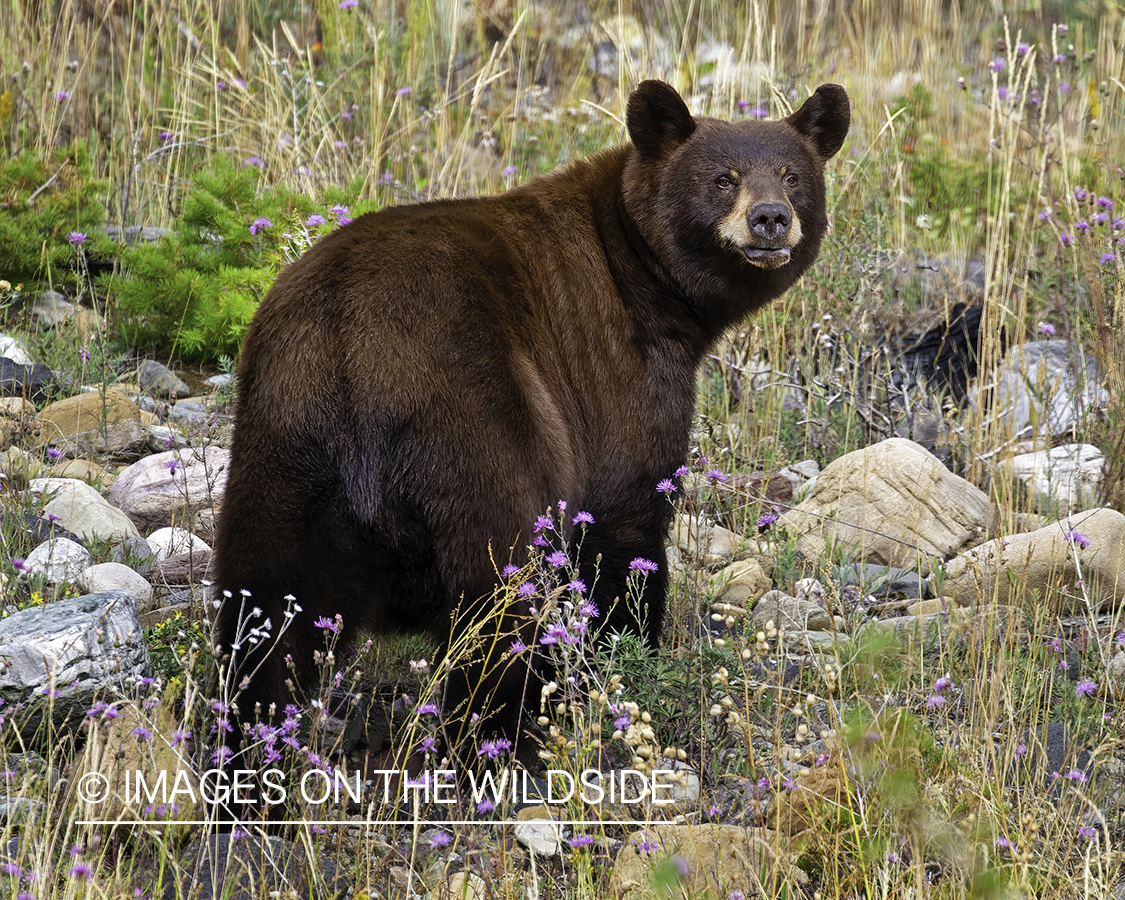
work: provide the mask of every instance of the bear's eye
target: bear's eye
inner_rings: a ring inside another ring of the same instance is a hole
[[[717,178],[715,182],[716,186],[722,190],[729,190],[735,185],[730,176],[722,175]]]
[[[799,182],[799,176],[795,173],[787,173],[784,177],[784,183],[789,187],[795,187]]]

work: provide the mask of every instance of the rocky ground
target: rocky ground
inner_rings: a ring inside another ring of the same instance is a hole
[[[1107,664],[1095,689],[1115,701],[1125,692],[1125,648],[1113,641],[1114,612],[1125,599],[1125,515],[1095,506],[1105,462],[1098,448],[1051,439],[1071,427],[1080,407],[1100,401],[1075,385],[1064,342],[1046,341],[1015,348],[1008,355],[1011,415],[1024,417],[1014,432],[1040,429],[1040,449],[1005,453],[990,475],[1016,482],[1042,515],[1001,511],[980,488],[950,471],[925,448],[907,438],[891,438],[838,458],[822,470],[810,460],[773,473],[747,473],[714,485],[739,502],[758,502],[763,513],[756,534],[735,534],[703,516],[680,513],[669,536],[668,561],[675,570],[693,573],[709,601],[708,639],[720,643],[744,632],[745,619],[776,662],[822,670],[845,664],[873,634],[906,648],[971,641],[999,633],[1010,647],[1028,645],[1028,601],[1050,603],[1062,626],[1105,635]],[[131,377],[48,404],[13,396],[3,400],[5,533],[21,537],[4,578],[7,616],[0,623],[0,697],[38,711],[19,720],[22,734],[30,738],[43,726],[39,696],[54,693],[51,713],[56,729],[78,729],[106,688],[128,698],[151,672],[145,630],[180,613],[190,622],[204,618],[210,541],[222,503],[229,437],[225,386],[197,398],[172,373],[150,360]],[[598,840],[590,853],[612,863],[611,887],[620,894],[648,879],[655,847],[668,852],[695,889],[719,882],[756,885],[762,871],[785,870],[794,881],[808,883],[787,847],[816,822],[815,802],[847,793],[838,769],[817,763],[839,748],[829,729],[799,746],[759,732],[752,741],[776,761],[778,778],[801,780],[796,793],[736,781],[703,796],[695,766],[670,758],[661,764],[677,770],[672,806],[646,813],[670,823]],[[476,863],[453,884],[435,826],[420,833],[435,844],[435,859],[420,872],[381,836],[370,891],[404,896],[428,887],[443,896],[485,897],[492,888],[486,862],[506,853],[539,877],[583,846],[578,828],[551,824],[558,811],[531,803],[517,813],[525,823],[495,834],[498,844],[474,850]],[[190,842],[180,880],[194,872],[210,892],[210,861],[240,858],[245,885],[283,873],[327,887],[348,884],[346,855],[375,833],[355,817],[340,838],[344,864],[309,861],[305,847],[276,838],[251,838],[231,849],[229,834]],[[128,767],[143,707],[125,701],[119,721],[102,723],[90,736],[86,769]],[[788,585],[774,578],[780,529],[793,538],[806,561],[828,554],[843,560],[834,585],[807,578]],[[1093,765],[1057,722],[1026,736],[1045,766]],[[62,584],[79,596],[27,607],[33,590]],[[31,360],[9,367],[10,393],[38,394],[28,388]],[[1053,389],[1031,396],[1019,386],[1043,382],[1054,360]],[[1121,761],[1110,758],[1097,774],[1120,785]],[[114,806],[113,816],[141,816],[134,802]],[[262,865],[262,853],[286,859],[280,869]],[[173,771],[189,763],[173,753],[163,761]],[[360,766],[365,747],[352,741],[353,763]],[[719,710],[736,724],[738,712]]]

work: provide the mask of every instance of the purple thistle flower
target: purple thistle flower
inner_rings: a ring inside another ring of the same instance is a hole
[[[526,645],[521,640],[514,640],[509,647],[509,651],[511,655],[518,655],[527,649]]]
[[[1055,335],[1056,331],[1055,326],[1046,322],[1040,322],[1038,326],[1038,332],[1049,335]]]
[[[1088,232],[1090,226],[1087,222],[1083,221],[1079,221],[1074,224],[1074,228],[1079,231],[1084,235]]]
[[[525,598],[529,598],[535,595],[536,591],[536,585],[530,581],[525,581],[518,587],[517,591],[518,595]]]
[[[659,849],[659,843],[645,839],[639,842],[634,842],[639,853],[651,853]]]
[[[675,866],[679,876],[684,879],[688,878],[690,872],[690,868],[687,860],[681,854],[675,854],[672,858],[672,862]]]
[[[1105,212],[1096,212],[1091,218],[1091,222],[1095,225],[1102,225],[1109,221],[1109,214]]]
[[[667,495],[676,492],[677,488],[674,482],[670,479],[663,479],[656,485],[656,491]]]
[[[1068,82],[1063,81],[1058,85],[1058,89],[1061,94],[1067,95],[1071,92],[1071,88]]]
[[[615,719],[613,724],[616,729],[627,729],[631,723],[631,718],[627,713]]]
[[[639,557],[632,560],[629,565],[629,572],[638,573],[645,575],[655,573],[658,569],[657,563],[644,558]]]
[[[1077,830],[1077,834],[1082,837],[1092,841],[1096,838],[1096,831],[1092,827],[1086,826],[1080,826]]]
[[[402,86],[395,91],[395,96],[400,98],[410,96],[412,93],[412,88],[408,86]]]
[[[927,709],[935,709],[943,707],[947,699],[937,694],[931,694],[927,699],[925,705]]]
[[[84,245],[87,240],[87,234],[75,231],[71,231],[68,236],[68,239],[71,244],[77,247]]]
[[[1071,781],[1078,783],[1085,783],[1088,779],[1082,770],[1075,768],[1066,773],[1063,777]]]
[[[688,474],[690,470],[687,465],[682,465],[677,468],[673,474],[673,478],[680,479]]]
[[[503,178],[507,179],[515,176],[518,172],[518,167],[514,165],[510,165],[503,168],[501,173]]]
[[[1072,543],[1081,550],[1090,547],[1090,539],[1085,535],[1080,533],[1075,530],[1069,530],[1064,535],[1064,539]]]
[[[305,224],[306,228],[314,228],[327,223],[325,217],[319,214],[311,214],[306,220]]]
[[[434,849],[447,846],[451,843],[451,837],[447,832],[439,831],[430,839],[430,847]]]
[[[559,550],[552,553],[546,557],[546,562],[554,568],[560,568],[567,565],[569,561],[567,554],[563,550]]]
[[[13,567],[18,571],[24,573],[30,572],[30,569],[24,558],[14,557],[11,562]]]
[[[1025,42],[1022,42],[1017,45],[1016,51],[1017,55],[1021,57],[1027,54],[1030,49],[1030,45]]]
[[[577,835],[569,840],[568,842],[572,848],[578,848],[588,846],[594,844],[594,838],[589,835],[584,834],[580,835]]]
[[[179,460],[175,459],[171,459],[163,465],[169,472],[173,474],[177,471],[183,468],[183,467]]]
[[[1125,218],[1118,217],[1113,219],[1111,223],[1111,227],[1115,230],[1120,230],[1125,229]]]
[[[152,737],[152,731],[144,726],[138,726],[131,731],[130,733],[144,741],[149,741]]]
[[[1089,195],[1088,191],[1081,187],[1079,187],[1074,189],[1074,194],[1076,201],[1081,202],[1085,201]]]
[[[1073,243],[1074,239],[1073,235],[1066,233],[1062,233],[1059,237],[1059,242],[1065,246]]]
[[[1097,198],[1095,202],[1096,206],[1108,211],[1113,209],[1113,200],[1107,197],[1102,196]]]
[[[1066,58],[1065,54],[1059,53],[1054,58],[1054,62],[1057,64],[1061,64],[1065,62]]]
[[[477,757],[486,756],[491,760],[496,760],[503,754],[509,752],[511,748],[511,742],[505,739],[498,739],[493,741],[483,742],[480,746]]]
[[[998,73],[1006,67],[1006,61],[1002,58],[995,58],[989,65],[989,70],[994,73]]]
[[[1097,682],[1087,680],[1077,683],[1075,687],[1076,696],[1080,698],[1084,696],[1092,696],[1095,692],[1097,688]]]
[[[249,166],[254,166],[264,170],[265,167],[264,162],[256,155],[251,155],[244,160],[243,165],[244,167]]]
[[[549,626],[546,632],[539,640],[540,644],[547,646],[563,643],[569,643],[569,634],[565,626],[556,623]]]
[[[1111,253],[1107,253],[1100,256],[1100,261],[1102,265],[1109,264],[1115,262],[1117,258],[1116,254]]]
[[[249,233],[254,236],[264,229],[273,227],[272,221],[267,217],[257,217],[249,227]]]
[[[572,520],[572,524],[576,526],[591,525],[595,523],[594,517],[589,512],[583,511],[579,511]]]
[[[477,812],[482,814],[494,811],[496,807],[494,802],[488,798],[484,798],[477,803]]]
[[[438,715],[439,711],[436,705],[432,703],[428,703],[417,706],[416,712],[418,716],[429,714]]]
[[[85,863],[79,863],[68,870],[68,876],[75,878],[82,878],[88,881],[92,879],[94,875],[94,869]]]
[[[942,676],[934,681],[933,691],[936,693],[941,693],[954,685],[951,679],[945,676]]]
[[[553,529],[554,525],[553,519],[549,516],[545,515],[540,515],[536,520],[533,527],[533,532],[538,533],[544,530],[548,530]]]
[[[334,634],[338,634],[340,630],[340,623],[335,620],[322,616],[321,616],[313,622],[314,627],[329,631],[330,631]]]
[[[579,608],[580,615],[590,618],[596,618],[598,615],[598,610],[595,604],[588,601]]]
[[[164,143],[168,143],[174,140],[174,135],[170,132],[165,130],[157,133],[157,139]]]
[[[501,571],[501,578],[508,579],[519,572],[520,572],[520,567],[513,564],[507,564]]]
[[[358,6],[358,0],[341,0],[338,4],[338,9],[344,10],[354,8]]]
[[[70,97],[69,93],[65,90],[59,90],[55,95],[55,100],[60,103],[64,101]]]
[[[779,513],[777,507],[773,507],[773,511],[762,515],[756,522],[757,528],[765,528],[775,523],[779,518]]]
[[[705,477],[712,480],[712,482],[723,482],[728,480],[728,476],[724,474],[721,470],[715,469],[710,469],[705,473]]]
[[[766,118],[768,115],[768,110],[763,106],[759,105],[747,113],[747,115],[753,118]]]
[[[1048,221],[1052,218],[1052,214],[1050,210],[1042,210],[1038,215],[1038,219],[1041,221]]]
[[[571,581],[568,586],[569,590],[580,595],[584,595],[587,590],[587,586],[582,579],[576,578]]]
[[[1008,88],[1002,85],[997,88],[997,95],[999,99],[1004,100],[1008,98],[1009,94]]]

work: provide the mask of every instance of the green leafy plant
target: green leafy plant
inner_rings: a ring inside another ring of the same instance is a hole
[[[8,161],[0,163],[0,277],[9,282],[56,282],[67,280],[74,258],[70,234],[88,235],[87,251],[107,255],[113,245],[101,230],[107,212],[100,201],[107,191],[107,182],[96,178],[89,150],[83,142],[76,142],[45,157],[29,148]]]
[[[116,299],[122,333],[130,343],[167,354],[208,361],[237,354],[253,314],[286,260],[297,257],[319,234],[350,219],[351,208],[345,202],[359,193],[359,183],[325,192],[326,209],[307,196],[282,187],[261,191],[258,168],[216,155],[210,166],[196,175],[171,232],[156,243],[136,245],[123,250],[124,274],[107,276],[104,283]]]

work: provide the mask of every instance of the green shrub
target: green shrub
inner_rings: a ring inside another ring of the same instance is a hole
[[[236,356],[252,316],[285,261],[297,257],[322,233],[336,226],[344,215],[357,215],[373,205],[370,201],[353,204],[360,187],[359,179],[343,189],[326,190],[321,203],[280,186],[263,192],[256,166],[240,165],[225,157],[215,157],[209,168],[196,175],[171,233],[156,243],[135,245],[122,250],[124,273],[105,278],[105,285],[115,299],[121,333],[133,345],[184,358],[216,362],[223,355]],[[314,214],[324,218],[324,225],[307,224]]]
[[[69,147],[58,149],[50,159],[41,158],[32,150],[26,150],[7,162],[0,162],[0,270],[0,277],[12,283],[41,281],[58,283],[69,278],[67,274],[76,257],[68,236],[74,231],[88,235],[86,251],[106,255],[112,246],[102,231],[106,213],[100,199],[108,191],[107,182],[94,178],[93,165],[86,144],[77,142]]]

